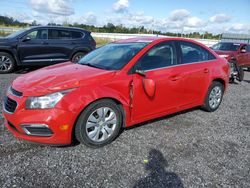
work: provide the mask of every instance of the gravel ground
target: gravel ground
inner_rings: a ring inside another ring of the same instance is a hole
[[[2,119],[0,114],[0,187],[123,187],[244,187],[250,187],[250,88],[250,73],[246,72],[245,80],[239,84],[230,84],[228,91],[220,108],[215,113],[209,113],[196,109],[165,117],[124,131],[111,145],[98,149],[90,149],[83,145],[78,145],[66,147],[52,147],[35,144],[15,139],[2,124]],[[19,74],[0,75],[0,97],[1,99],[9,84]]]

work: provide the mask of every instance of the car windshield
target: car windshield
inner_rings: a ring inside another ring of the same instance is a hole
[[[135,42],[133,43],[111,43],[97,49],[83,57],[79,62],[79,64],[90,66],[102,69],[109,70],[119,70],[129,62],[141,49],[145,47],[148,43],[144,42]]]
[[[6,36],[6,38],[12,38],[16,37],[22,33],[28,30],[29,29],[31,28],[24,28],[26,29],[21,29],[15,32],[10,34],[11,35]]]
[[[229,51],[237,51],[239,49],[240,45],[241,44],[233,43],[218,43],[212,46],[213,51],[214,50]]]

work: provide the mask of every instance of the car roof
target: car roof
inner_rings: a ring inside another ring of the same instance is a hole
[[[49,29],[61,29],[72,30],[86,32],[90,33],[91,32],[84,29],[75,27],[71,27],[59,26],[33,26],[29,28],[32,29],[44,28]]]
[[[140,42],[144,43],[142,42],[150,43],[154,42],[167,41],[171,40],[189,42],[197,43],[197,42],[191,39],[184,38],[178,37],[161,37],[154,36],[150,37],[139,37],[124,39],[113,42],[116,43],[127,43]]]
[[[234,44],[243,45],[247,45],[247,43],[236,42],[222,41],[218,43],[223,43]]]
[[[139,42],[143,42],[141,43],[145,42],[150,43],[152,42],[160,39],[160,37],[132,37],[134,38],[122,39],[114,42],[117,43],[128,43]],[[163,38],[162,36],[161,38]]]

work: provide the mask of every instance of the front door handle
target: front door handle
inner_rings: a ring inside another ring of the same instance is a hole
[[[49,43],[45,41],[44,41],[42,42],[41,43],[41,44],[46,45]]]

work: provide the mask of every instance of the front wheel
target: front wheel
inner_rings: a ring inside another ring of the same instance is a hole
[[[105,100],[100,100],[93,103],[84,110],[81,114],[76,124],[75,131],[75,136],[78,141],[88,146],[93,147],[101,147],[108,144],[114,140],[118,135],[122,125],[122,113],[118,105],[114,101],[107,99],[103,99]]]
[[[0,74],[3,73],[3,74],[6,73],[11,73],[15,68],[15,61],[13,57],[9,54],[4,52],[0,52]]]
[[[214,81],[210,86],[208,90],[207,95],[205,101],[205,105],[204,103],[203,109],[209,112],[213,112],[213,111],[217,110],[221,103],[223,97],[224,87],[220,82]]]

